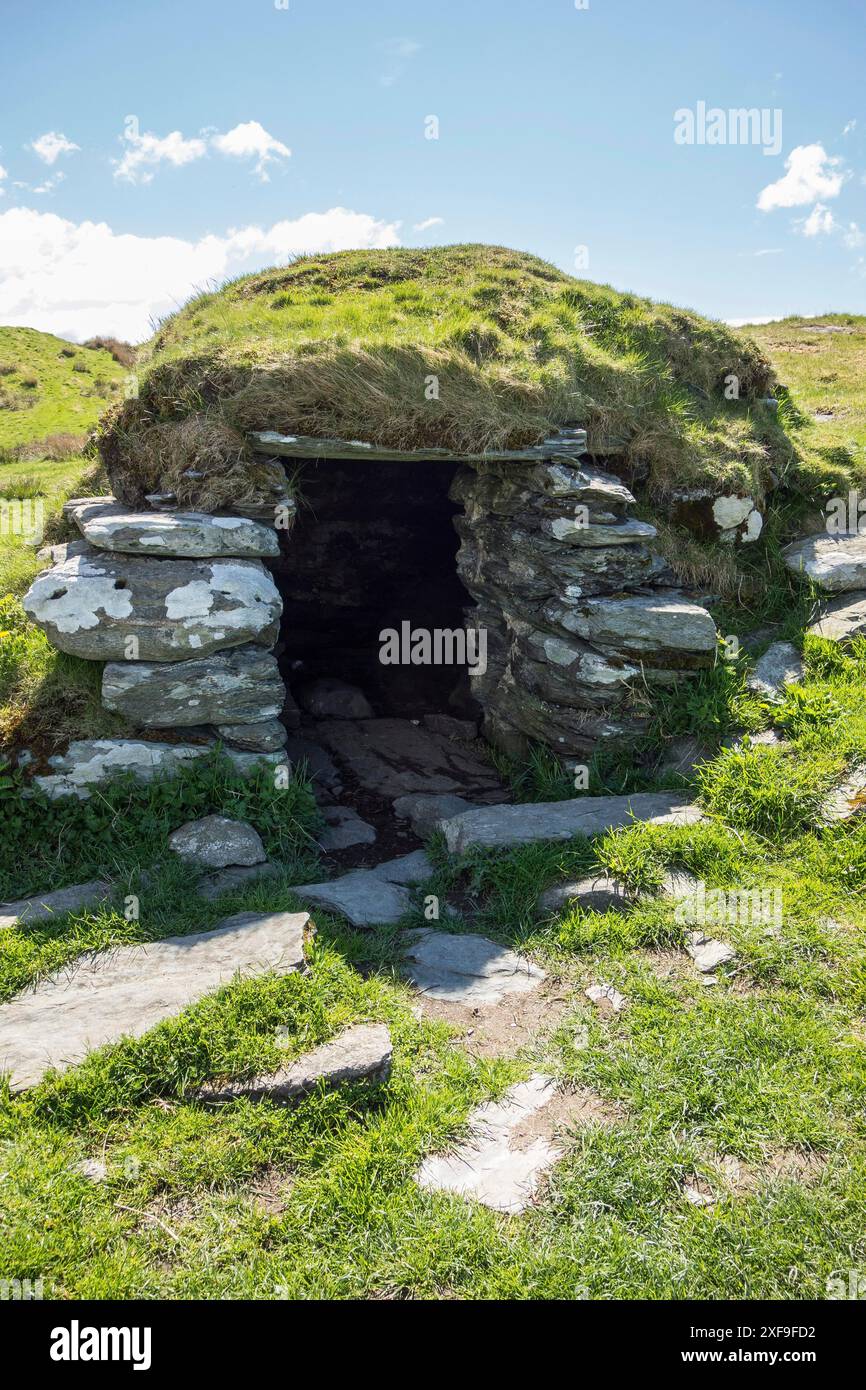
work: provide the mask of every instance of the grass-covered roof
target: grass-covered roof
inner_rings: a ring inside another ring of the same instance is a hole
[[[140,394],[110,414],[100,442],[116,490],[132,503],[151,491],[174,491],[184,504],[214,505],[255,495],[262,481],[245,437],[252,429],[361,440],[404,449],[434,445],[461,454],[536,443],[558,425],[586,426],[591,453],[614,453],[649,470],[650,492],[661,498],[674,487],[706,481],[760,493],[766,480],[792,463],[793,451],[782,426],[760,402],[775,386],[769,361],[751,341],[699,315],[571,277],[537,258],[496,246],[460,245],[429,250],[376,250],[301,257],[291,264],[243,277],[212,293],[200,294],[164,322],[139,355]]]

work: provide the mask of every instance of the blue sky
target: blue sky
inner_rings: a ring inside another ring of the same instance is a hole
[[[3,0],[3,44],[0,60],[0,322],[29,324],[79,338],[101,331],[142,338],[150,316],[164,313],[197,286],[281,260],[300,250],[485,240],[526,249],[587,277],[730,319],[866,309],[866,30],[862,0],[726,0],[587,0],[414,0],[138,0],[133,5],[106,0]],[[781,111],[781,146],[769,155],[759,143],[677,144],[674,113],[701,103],[708,108]],[[425,139],[425,120],[438,119],[438,139]]]

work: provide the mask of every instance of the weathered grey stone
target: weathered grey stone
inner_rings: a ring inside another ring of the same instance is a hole
[[[318,733],[330,749],[345,762],[364,789],[390,799],[412,792],[434,793],[495,791],[501,786],[495,770],[467,745],[463,745],[413,725],[408,719],[376,718],[358,721],[343,719],[324,722],[318,726]]]
[[[289,735],[283,750],[293,766],[303,765],[314,784],[314,789],[321,788],[334,795],[338,795],[342,787],[341,775],[335,763],[327,751],[318,742],[296,735]]]
[[[602,984],[593,984],[587,987],[584,992],[586,996],[599,1010],[603,1015],[620,1013],[627,1005],[627,999],[612,985],[608,983]]]
[[[601,650],[629,656],[651,654],[656,657],[668,654],[705,656],[708,660],[715,654],[717,639],[715,622],[707,611],[697,604],[662,593],[655,597],[577,598],[570,605],[555,601],[545,607],[545,617]]]
[[[414,832],[421,839],[427,839],[438,826],[441,820],[460,814],[466,810],[472,809],[473,803],[464,798],[451,793],[438,794],[410,793],[395,799],[393,803],[394,814],[400,819],[409,821]]]
[[[820,811],[820,819],[828,824],[850,819],[856,815],[861,814],[866,807],[866,766],[852,773],[843,784],[836,788],[825,798]]]
[[[261,878],[273,877],[281,872],[279,864],[268,861],[250,866],[232,866],[205,876],[200,880],[197,889],[197,895],[207,901],[214,901],[225,893],[243,888]]]
[[[243,724],[221,724],[216,726],[216,732],[219,738],[239,748],[255,752],[276,752],[284,748],[288,738],[287,730],[281,720],[274,718],[255,723]]]
[[[135,660],[172,662],[255,641],[269,647],[275,639],[282,603],[271,576],[259,561],[233,559],[201,561],[128,557],[101,551],[98,555],[77,555],[39,574],[22,600],[27,613],[58,649],[84,658],[126,661],[130,658],[130,638],[136,638]]]
[[[369,871],[373,875],[384,879],[391,883],[403,885],[423,882],[433,876],[435,870],[425,850],[418,850],[381,863]]]
[[[182,859],[199,867],[218,870],[231,866],[250,866],[263,863],[267,857],[259,833],[247,823],[219,815],[210,815],[184,824],[170,834],[168,842],[172,851]]]
[[[693,824],[702,819],[702,811],[679,793],[661,792],[618,796],[580,797],[568,801],[479,807],[441,823],[448,849],[453,853],[460,853],[474,845],[497,847],[538,841],[571,839],[575,835],[595,835],[630,824],[634,820],[658,824]]]
[[[130,774],[140,781],[151,781],[154,777],[175,775],[182,767],[213,752],[212,746],[206,744],[196,745],[170,744],[120,739],[100,739],[96,740],[76,740],[70,743],[65,754],[52,756],[48,761],[55,770],[53,774],[34,776],[32,786],[44,792],[53,799],[68,795],[86,799],[94,788],[103,786],[118,776]],[[276,768],[289,766],[283,754],[254,754],[226,748],[222,750],[237,772],[247,777],[263,764]]]
[[[604,912],[610,910],[624,912],[629,909],[631,902],[623,885],[605,873],[578,880],[555,884],[539,895],[537,906],[542,913],[556,913],[575,906],[586,911]]]
[[[309,915],[280,912],[263,915],[243,913],[230,917],[213,930],[87,955],[61,973],[0,1007],[0,1070],[9,1071],[11,1086],[16,1090],[36,1084],[50,1068],[64,1069],[81,1061],[90,1050],[126,1037],[136,1038],[241,974],[291,973],[304,967],[304,937]]]
[[[866,534],[832,536],[822,532],[789,545],[782,550],[782,557],[789,570],[803,573],[831,593],[844,593],[866,589]]]
[[[348,1028],[334,1039],[299,1057],[296,1061],[274,1073],[228,1083],[223,1086],[206,1086],[196,1092],[197,1098],[210,1102],[228,1102],[240,1098],[255,1100],[266,1099],[283,1102],[299,1099],[309,1094],[321,1085],[329,1089],[361,1082],[375,1083],[386,1081],[391,1071],[392,1045],[389,1030],[384,1024],[363,1024]]]
[[[388,881],[379,874],[371,871],[354,871],[334,880],[293,887],[292,892],[302,901],[342,915],[354,926],[359,927],[394,923],[400,920],[410,906],[410,897],[406,888]]]
[[[324,807],[322,814],[329,828],[318,835],[318,842],[321,848],[328,852],[338,851],[362,844],[373,844],[377,838],[375,828],[363,820],[353,808],[344,806]]]
[[[823,606],[817,620],[809,627],[808,632],[812,635],[838,642],[843,642],[857,636],[866,635],[866,592],[856,592],[845,594]]]
[[[474,1004],[496,1002],[507,995],[525,993],[535,988],[545,977],[545,972],[524,957],[482,936],[475,934],[452,934],[424,928],[408,930],[402,934],[406,949],[404,973],[420,991],[434,998]]]
[[[560,516],[542,521],[542,532],[557,542],[588,547],[601,547],[625,545],[654,539],[657,534],[657,529],[650,524],[633,519],[617,520],[607,524],[588,522],[583,523],[573,515]]]
[[[0,929],[47,920],[71,912],[98,905],[110,896],[113,886],[106,880],[97,879],[20,900],[0,903]]]
[[[427,713],[422,718],[423,725],[432,732],[446,737],[469,741],[478,737],[477,721],[457,718],[446,714],[436,713]]]
[[[532,1201],[542,1177],[562,1156],[562,1149],[541,1135],[526,1144],[518,1143],[519,1129],[550,1104],[557,1092],[556,1082],[551,1078],[535,1072],[528,1081],[513,1086],[499,1102],[488,1102],[474,1111],[469,1121],[472,1136],[449,1155],[433,1155],[424,1160],[416,1176],[417,1183],[426,1190],[450,1192],[473,1199],[497,1211],[513,1214],[523,1211]]]
[[[357,687],[335,678],[322,678],[300,685],[295,692],[300,706],[316,718],[327,719],[367,719],[373,717],[373,710],[363,692]]]
[[[709,973],[715,971],[719,966],[733,959],[736,953],[730,945],[706,936],[701,930],[687,931],[686,950],[701,973]]]
[[[796,648],[789,642],[775,642],[758,660],[746,683],[750,689],[770,700],[779,700],[783,698],[785,685],[803,680],[805,672],[804,664]]]
[[[77,499],[63,510],[76,524],[87,542],[100,549],[131,554],[188,558],[230,556],[244,558],[273,557],[279,554],[278,537],[273,529],[241,516],[216,516],[201,512],[132,512],[112,499]]]
[[[171,727],[206,724],[255,726],[264,721],[277,721],[283,705],[284,687],[275,658],[254,644],[212,653],[207,657],[176,662],[108,662],[104,668],[102,682],[102,702],[105,707],[120,713],[133,723],[150,727]]]
[[[70,541],[55,543],[41,548],[37,553],[36,558],[47,566],[59,564],[77,555],[93,555],[97,553],[82,537]]]

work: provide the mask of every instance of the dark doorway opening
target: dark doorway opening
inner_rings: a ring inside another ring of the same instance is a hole
[[[302,464],[297,487],[301,502],[295,525],[283,541],[281,558],[272,568],[284,601],[280,657],[288,687],[300,681],[328,675],[360,686],[379,715],[415,718],[430,712],[477,715],[465,665],[385,665],[380,661],[381,631],[409,622],[414,629],[459,631],[472,602],[457,573],[456,557],[459,541],[452,521],[461,508],[448,495],[458,464],[434,462],[398,463],[321,460]]]

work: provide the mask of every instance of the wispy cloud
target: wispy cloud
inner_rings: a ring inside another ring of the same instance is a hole
[[[832,211],[819,201],[812,210],[806,219],[801,219],[797,224],[805,237],[814,237],[820,235],[827,235],[835,230],[836,224]]]
[[[378,46],[386,58],[385,70],[380,77],[380,84],[384,86],[393,86],[403,74],[409,62],[421,49],[421,44],[412,39],[403,37],[389,39]]]
[[[786,173],[778,180],[766,186],[759,195],[757,202],[758,209],[763,211],[800,206],[823,199],[835,198],[840,192],[846,177],[840,158],[829,156],[821,144],[814,144],[795,147],[785,161]]]
[[[250,121],[238,125],[224,134],[216,134],[212,140],[213,147],[223,154],[235,158],[255,158],[254,170],[263,182],[269,181],[268,164],[291,156],[291,150],[283,143],[268,133],[258,121]]]
[[[203,139],[195,137],[187,139],[177,130],[161,138],[150,132],[140,133],[133,127],[124,134],[125,151],[121,159],[115,162],[114,178],[133,183],[150,183],[154,176],[154,169],[165,162],[175,167],[181,167],[205,156],[207,146]]]
[[[440,216],[431,216],[417,223],[413,224],[413,231],[422,232],[432,228],[432,227],[444,224],[444,219]]]
[[[32,142],[30,147],[42,161],[48,165],[53,165],[61,155],[80,151],[80,146],[70,140],[61,132],[49,131],[39,137]]]
[[[855,130],[857,126],[857,119],[855,118],[848,121],[844,127],[842,133],[844,137]]]
[[[762,248],[752,251],[746,251],[739,253],[743,257],[758,258],[762,257],[782,254],[782,248]]]

